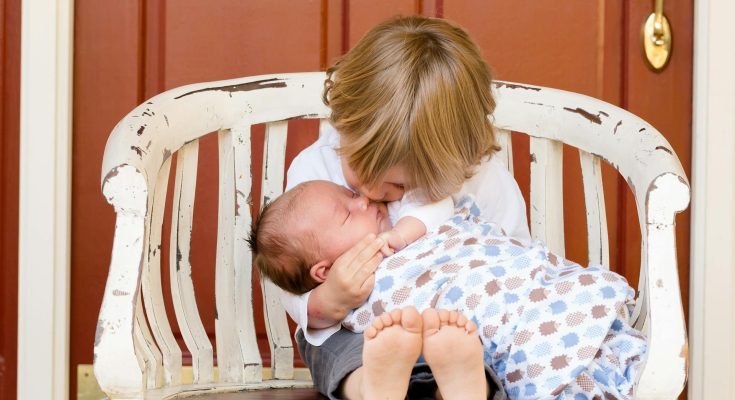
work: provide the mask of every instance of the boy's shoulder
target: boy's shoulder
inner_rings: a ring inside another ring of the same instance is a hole
[[[339,146],[339,134],[330,124],[325,124],[320,131],[317,140],[300,152],[294,160],[295,163],[298,159],[320,157],[325,158],[338,158],[337,150]]]
[[[467,184],[480,183],[487,183],[488,181],[495,182],[502,182],[509,178],[513,179],[510,173],[497,156],[491,156],[484,158],[475,170],[475,174],[466,182]]]
[[[316,141],[300,152],[293,160],[288,170],[287,177],[287,190],[303,182],[314,180],[327,180],[343,186],[347,185],[342,172],[339,156],[336,151],[339,146],[339,133],[330,125],[325,125]]]

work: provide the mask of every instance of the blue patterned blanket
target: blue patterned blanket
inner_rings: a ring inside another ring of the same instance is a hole
[[[461,311],[478,326],[486,363],[497,371],[511,399],[631,399],[646,346],[645,337],[627,323],[634,293],[623,277],[598,266],[584,267],[552,254],[540,241],[527,246],[504,235],[500,228],[479,218],[479,209],[468,196],[457,204],[455,215],[438,229],[393,256],[385,259],[377,270],[375,288],[365,304],[351,312],[343,321],[343,326],[356,332],[362,332],[376,316],[393,309],[412,305],[420,311],[431,307]]]

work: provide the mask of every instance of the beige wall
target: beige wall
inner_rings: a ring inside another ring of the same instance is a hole
[[[735,133],[735,48],[732,44],[735,28],[731,20],[735,12],[735,4],[728,0],[703,0],[695,3],[694,86],[694,108],[692,230],[691,288],[690,305],[690,350],[691,358],[689,399],[735,399],[735,266]]]

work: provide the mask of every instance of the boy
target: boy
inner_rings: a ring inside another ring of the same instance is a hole
[[[386,313],[409,306],[420,311],[435,308],[456,309],[469,318],[480,330],[486,361],[495,368],[511,398],[591,398],[596,397],[632,398],[636,375],[647,344],[641,334],[628,326],[626,303],[632,299],[633,291],[620,276],[595,267],[584,268],[555,256],[539,243],[528,246],[509,238],[495,225],[481,221],[476,204],[468,196],[457,205],[458,212],[438,229],[382,263],[376,274],[377,285],[366,303],[349,313],[341,324],[358,333],[375,326],[375,320]],[[390,229],[378,208],[343,188],[325,181],[315,181],[300,185],[285,194],[285,202],[278,199],[261,214],[253,236],[256,264],[262,273],[278,284],[287,276],[306,277],[296,291],[304,292],[325,281],[333,262],[366,234],[379,234]],[[274,235],[286,243],[305,237],[309,239],[305,246],[295,245],[286,257],[305,260],[305,264],[289,265],[282,263],[283,257],[273,260],[258,251],[261,241],[270,241]]]
[[[501,226],[509,235],[522,241],[530,241],[523,198],[515,181],[502,164],[492,157],[497,148],[490,117],[496,105],[490,89],[492,77],[477,47],[462,29],[444,20],[415,16],[388,20],[371,29],[352,49],[328,69],[323,98],[331,109],[330,126],[321,132],[320,138],[296,157],[288,170],[287,189],[309,180],[328,180],[351,189],[377,202],[402,201],[415,211],[400,214],[414,216],[428,228],[437,223],[431,217],[435,201],[451,196],[456,199],[463,194],[472,194],[482,210],[483,217]],[[381,258],[380,249],[386,245],[382,238],[363,240],[334,262],[325,283],[300,296],[282,292],[282,305],[299,327],[295,336],[300,353],[310,367],[316,388],[331,398],[376,398],[376,392],[365,393],[365,388],[374,388],[376,382],[395,384],[379,394],[385,398],[403,398],[409,385],[409,397],[433,396],[430,386],[432,375],[420,362],[410,374],[412,380],[407,384],[379,366],[370,367],[362,362],[363,353],[373,358],[363,346],[363,337],[340,327],[340,322],[351,309],[364,303],[374,284],[373,272]],[[388,339],[397,329],[383,330],[371,345]],[[426,391],[413,392],[414,381],[420,387],[427,381]],[[486,364],[488,378],[493,373]]]

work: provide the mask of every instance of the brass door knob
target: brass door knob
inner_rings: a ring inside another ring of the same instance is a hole
[[[649,65],[654,71],[659,72],[663,70],[670,59],[672,47],[672,31],[668,20],[663,13],[663,0],[655,0],[655,8],[653,13],[649,15],[643,26],[642,31],[643,50]]]

